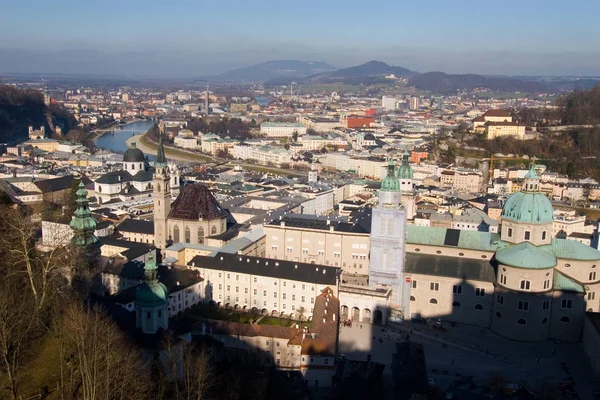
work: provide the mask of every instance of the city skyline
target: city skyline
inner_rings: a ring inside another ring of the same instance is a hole
[[[238,3],[225,5],[216,3],[180,1],[175,4],[106,1],[101,7],[70,1],[51,3],[30,1],[4,5],[0,36],[0,72],[45,73],[72,73],[161,77],[192,77],[212,75],[266,61],[292,59],[327,62],[338,67],[357,65],[372,60],[379,60],[420,72],[434,71],[508,75],[599,75],[600,63],[599,39],[593,30],[595,16],[600,10],[600,4],[586,0],[570,6],[556,1],[519,3],[510,0],[500,5],[467,1],[453,7],[437,2],[426,9],[416,4],[377,4],[369,8],[355,1],[345,2],[334,1],[323,4],[313,1],[293,5],[267,1],[256,4]]]

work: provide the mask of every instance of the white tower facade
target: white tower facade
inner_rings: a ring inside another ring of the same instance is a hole
[[[402,195],[400,189],[400,183],[395,174],[395,165],[390,163],[388,173],[382,184],[377,207],[373,208],[370,239],[370,257],[369,280],[370,286],[388,286],[392,288],[391,310],[389,318],[397,321],[410,313],[408,309],[410,292],[409,284],[405,282],[404,270],[405,250],[406,213],[402,203]]]
[[[169,170],[164,151],[164,147],[162,141],[162,134],[159,138],[159,147],[155,164],[155,172],[153,178],[154,223],[154,238],[155,246],[162,250],[166,249],[168,238],[168,229],[167,220],[171,206],[171,179],[169,175]]]
[[[311,168],[308,174],[308,183],[317,183],[318,181],[318,172],[316,167],[313,163],[311,166]]]
[[[397,172],[397,176],[400,183],[400,187],[402,194],[402,203],[405,207],[407,219],[414,219],[416,212],[416,196],[414,191],[413,180],[414,171],[413,170],[409,163],[409,153],[405,150],[403,154],[402,163]]]

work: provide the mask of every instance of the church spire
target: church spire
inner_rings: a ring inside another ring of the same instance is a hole
[[[81,181],[76,192],[76,201],[77,207],[70,225],[74,232],[73,242],[76,246],[83,248],[98,243],[98,239],[95,235],[95,231],[97,223],[92,216],[88,206],[89,202],[87,198],[88,193]]]
[[[160,131],[159,134],[159,140],[157,156],[157,160],[155,164],[155,167],[167,168],[167,160],[165,154],[163,142],[163,135]]]

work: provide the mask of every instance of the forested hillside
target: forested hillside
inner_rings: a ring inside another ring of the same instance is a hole
[[[59,125],[64,134],[75,126],[76,122],[73,117],[65,110],[54,104],[47,107],[44,103],[43,95],[40,91],[29,89],[21,89],[6,85],[0,85],[0,142],[16,142],[26,138],[28,134],[28,126],[33,126],[37,129],[43,125],[47,132],[52,132],[48,122],[48,115],[54,126]]]

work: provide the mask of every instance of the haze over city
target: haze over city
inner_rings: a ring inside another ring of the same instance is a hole
[[[272,60],[324,61],[337,67],[351,66],[375,59],[421,72],[473,73],[515,75],[598,75],[600,70],[600,41],[596,28],[596,19],[600,12],[600,2],[589,0],[573,2],[553,1],[506,1],[501,3],[474,1],[447,2],[431,1],[426,9],[418,2],[313,1],[295,2],[264,1],[248,2],[178,1],[174,2],[116,1],[91,2],[30,0],[3,3],[0,18],[0,72],[122,75],[162,77],[193,77],[217,74],[232,69]]]
[[[430,1],[426,2],[330,0],[285,1],[21,0],[0,4],[0,400],[114,399],[118,400],[600,400],[600,37],[596,30],[600,1]]]

